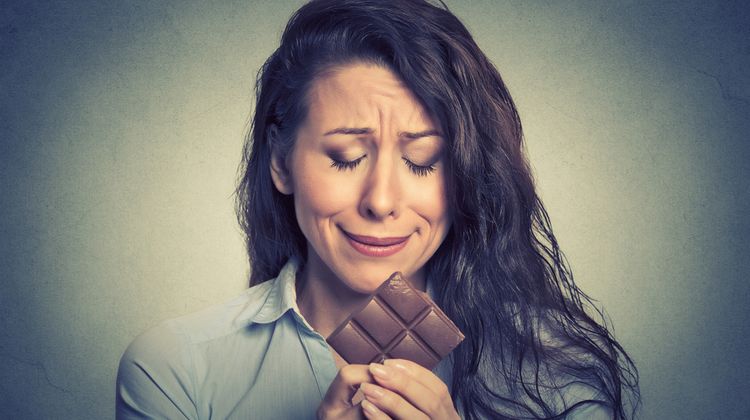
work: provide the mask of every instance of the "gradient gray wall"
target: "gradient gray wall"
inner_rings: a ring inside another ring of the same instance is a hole
[[[275,46],[284,23],[299,2],[167,2],[73,1],[69,2],[4,2],[0,9],[0,230],[2,249],[0,264],[0,418],[112,418],[115,374],[119,355],[137,334],[157,322],[221,301],[244,289],[247,270],[242,242],[233,214],[232,197],[243,134],[250,115],[254,74]],[[580,286],[607,309],[619,338],[641,369],[644,419],[750,419],[749,307],[750,153],[750,8],[739,2],[540,2],[448,1],[499,68],[517,102],[526,129],[529,152],[542,195]]]

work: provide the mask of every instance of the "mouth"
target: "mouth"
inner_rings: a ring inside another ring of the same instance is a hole
[[[348,232],[342,229],[350,245],[357,251],[367,256],[376,257],[386,257],[395,254],[404,248],[407,244],[410,236],[398,237],[375,237],[360,235],[356,235]]]

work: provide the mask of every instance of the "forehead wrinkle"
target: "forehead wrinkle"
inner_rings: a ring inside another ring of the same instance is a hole
[[[356,66],[341,69],[322,76],[314,82],[310,94],[310,108],[316,108],[316,126],[324,125],[320,131],[329,131],[341,128],[370,128],[378,137],[393,124],[393,131],[398,130],[398,138],[403,138],[406,132],[416,133],[434,129],[432,120],[420,102],[401,80],[386,69],[382,69],[383,73],[374,78],[362,77]],[[402,110],[404,96],[408,98],[408,109]],[[371,68],[376,66],[364,65]]]
[[[391,126],[393,131],[398,130],[397,136],[401,139],[407,134],[418,133],[428,131],[434,129],[431,119],[427,115],[421,105],[410,91],[402,88],[400,92],[395,92],[391,95],[382,95],[388,103],[384,103],[377,98],[373,98],[370,103],[378,112],[379,123],[380,127]],[[405,111],[400,105],[404,105],[403,102],[394,102],[406,95],[409,99],[408,107]],[[386,130],[381,129],[381,133]]]

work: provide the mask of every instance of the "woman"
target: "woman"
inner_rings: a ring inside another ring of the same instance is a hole
[[[322,0],[306,4],[291,18],[279,46],[259,72],[254,124],[246,142],[242,178],[238,190],[238,216],[246,233],[251,267],[250,289],[233,301],[165,323],[136,339],[123,356],[118,377],[118,417],[185,418],[438,418],[629,418],[637,405],[637,375],[634,365],[605,327],[587,314],[588,298],[574,285],[538,197],[522,149],[522,129],[516,110],[499,74],[454,15],[425,1]],[[416,288],[427,290],[467,337],[433,372],[405,360],[388,360],[383,364],[347,365],[326,343],[324,338],[393,271],[400,271]],[[365,396],[361,403],[351,403],[357,389]]]

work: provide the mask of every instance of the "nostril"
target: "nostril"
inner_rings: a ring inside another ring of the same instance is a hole
[[[380,208],[375,207],[368,205],[365,209],[365,214],[367,218],[374,219],[382,219],[387,217],[396,215],[395,209],[391,206]]]

